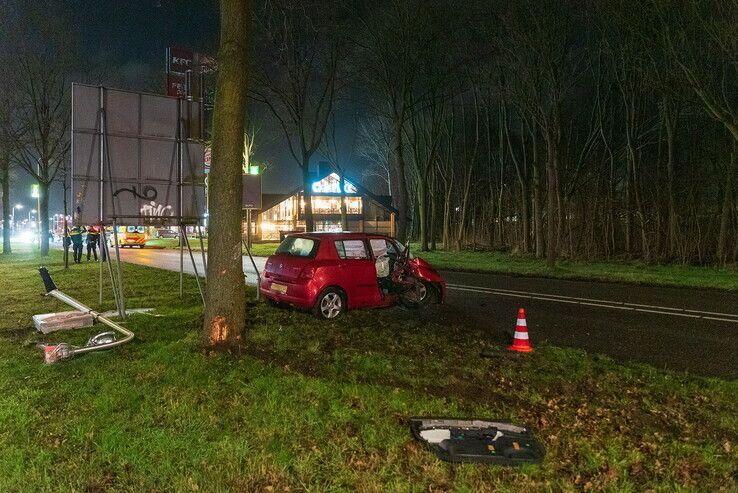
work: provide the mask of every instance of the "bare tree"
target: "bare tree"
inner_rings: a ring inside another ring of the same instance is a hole
[[[11,159],[39,184],[40,206],[38,213],[41,221],[41,255],[47,255],[49,246],[49,189],[63,167],[69,151],[70,98],[69,79],[75,63],[76,43],[63,17],[56,14],[56,5],[47,1],[32,2],[21,2],[22,7],[13,13],[18,17],[13,25],[23,25],[25,29],[35,30],[44,34],[39,37],[28,37],[26,31],[11,28],[8,38],[12,49],[3,53],[3,63],[7,65],[9,86],[14,93],[14,110],[11,126],[6,135],[11,145]]]
[[[321,153],[326,159],[332,168],[339,176],[341,226],[343,231],[348,231],[349,229],[345,190],[345,184],[346,164],[352,161],[356,145],[356,134],[339,136],[337,132],[337,126],[336,115],[333,113],[328,126],[326,136],[323,140],[321,147]]]
[[[208,251],[206,303],[203,325],[204,344],[211,348],[230,350],[237,349],[245,323],[245,288],[241,249],[241,212],[244,139],[244,122],[247,96],[248,50],[249,40],[250,10],[248,0],[221,0],[220,11],[221,25],[216,98],[213,119],[213,139],[212,143],[213,163],[209,175],[210,196],[209,200],[210,232],[219,239],[210,243]]]
[[[358,48],[363,83],[373,91],[373,112],[390,123],[392,158],[391,164],[393,201],[398,209],[398,215],[396,236],[402,241],[406,239],[411,211],[409,199],[407,160],[407,143],[404,127],[425,93],[417,90],[424,63],[433,58],[427,53],[434,49],[443,32],[440,28],[440,13],[427,8],[422,2],[403,0],[387,0],[382,2],[367,2],[366,7],[369,16],[362,19],[363,27],[353,41]],[[435,7],[440,9],[441,3]]]
[[[10,189],[12,174],[13,162],[11,158],[12,153],[11,150],[12,140],[10,137],[12,130],[12,120],[11,111],[14,106],[11,102],[12,91],[5,91],[0,94],[0,184],[2,195],[3,223],[3,254],[7,255],[12,252],[11,239],[11,210]]]
[[[335,32],[336,4],[320,0],[271,0],[265,3],[261,18],[258,22],[260,45],[269,47],[260,56],[257,73],[258,82],[251,90],[252,97],[268,107],[282,130],[291,155],[301,169],[305,201],[304,213],[307,232],[314,230],[311,194],[310,171],[311,160],[321,144],[339,91],[342,64],[346,54],[341,34]]]

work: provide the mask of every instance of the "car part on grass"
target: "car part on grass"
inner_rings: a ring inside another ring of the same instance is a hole
[[[64,312],[60,312],[34,315],[32,318],[35,326],[38,331],[45,334],[61,330],[70,330],[92,326],[94,322],[93,318],[90,314],[77,311],[68,311]]]
[[[150,313],[155,310],[152,308],[136,308],[132,309],[128,308],[126,311],[126,315],[135,314],[145,314],[157,317],[162,315],[157,315]],[[99,315],[108,318],[115,318],[119,316],[118,310],[108,310],[110,311],[103,312]]]
[[[79,311],[90,315],[93,319],[105,325],[124,336],[116,341],[115,332],[105,332],[92,337],[85,346],[79,347],[64,343],[52,345],[41,344],[40,346],[44,351],[45,363],[51,364],[63,359],[67,359],[76,355],[98,350],[104,350],[119,346],[129,342],[134,338],[134,333],[123,327],[64,293],[58,290],[46,267],[40,267],[39,272],[46,288],[46,294],[55,298],[71,306]]]
[[[508,423],[476,419],[432,418],[416,417],[410,419],[410,428],[415,438],[423,443],[442,460],[450,462],[472,462],[508,465],[515,465],[527,463],[539,463],[543,460],[545,452],[543,447],[528,429]]]

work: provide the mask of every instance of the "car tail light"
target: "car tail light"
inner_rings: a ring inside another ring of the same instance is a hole
[[[315,271],[315,267],[309,266],[304,268],[303,267],[302,273],[301,271],[300,277],[306,279],[311,279],[314,275]]]

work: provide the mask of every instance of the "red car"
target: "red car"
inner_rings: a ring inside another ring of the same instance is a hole
[[[446,284],[442,277],[424,260],[412,257],[404,246],[389,237],[375,234],[342,232],[338,233],[302,233],[288,236],[267,260],[261,282],[260,291],[269,303],[274,305],[287,304],[306,309],[312,309],[317,316],[327,319],[336,318],[348,309],[387,307],[407,302],[409,290],[414,305],[421,306],[431,302],[444,302],[446,294]],[[382,278],[378,278],[378,269],[382,270],[382,262],[390,265]]]

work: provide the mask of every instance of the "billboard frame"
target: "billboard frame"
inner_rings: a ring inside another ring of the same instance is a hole
[[[156,94],[73,83],[72,87],[71,156],[70,176],[73,205],[73,222],[77,224],[80,214],[78,193],[75,189],[76,181],[81,181],[86,187],[93,177],[88,173],[93,165],[97,165],[97,220],[94,224],[98,226],[113,226],[113,241],[115,249],[117,273],[113,272],[107,245],[105,228],[101,227],[101,248],[106,254],[107,262],[99,262],[99,297],[102,304],[103,292],[103,263],[107,263],[116,305],[122,319],[126,316],[118,235],[119,220],[134,219],[150,226],[178,224],[180,232],[180,297],[183,297],[184,249],[186,245],[191,258],[199,292],[204,304],[204,296],[198,271],[186,232],[185,225],[196,225],[202,242],[202,233],[200,227],[204,220],[206,203],[203,196],[201,207],[198,203],[197,191],[200,187],[204,193],[204,182],[196,183],[196,176],[204,181],[204,173],[194,171],[190,148],[191,144],[202,145],[204,129],[202,123],[203,103]],[[115,137],[135,139],[137,147],[137,184],[142,184],[141,172],[143,152],[141,142],[155,140],[173,143],[176,156],[176,184],[172,177],[172,162],[168,179],[161,179],[168,192],[174,185],[176,194],[176,215],[129,215],[116,213],[116,196],[125,190],[139,199],[148,199],[147,188],[155,188],[149,185],[141,185],[142,196],[134,186],[113,191],[114,184],[110,154],[109,133],[106,103],[106,90],[137,95],[137,133],[116,132]],[[162,98],[176,101],[176,128],[173,137],[155,137],[142,133],[142,101],[143,97]],[[98,98],[93,127],[79,128],[75,124],[75,90],[78,86],[97,90]],[[75,134],[92,136],[90,144],[86,176],[75,173],[76,156]],[[187,122],[193,122],[190,112],[193,104],[198,104],[198,139],[192,139],[184,122],[183,107],[187,103]],[[184,187],[191,191],[195,215],[185,215],[183,207]],[[106,214],[105,197],[109,192],[111,214]],[[185,177],[185,154],[190,173]],[[95,143],[98,147],[98,157],[94,159]],[[80,199],[85,200],[86,189]],[[203,163],[197,163],[201,172]]]

